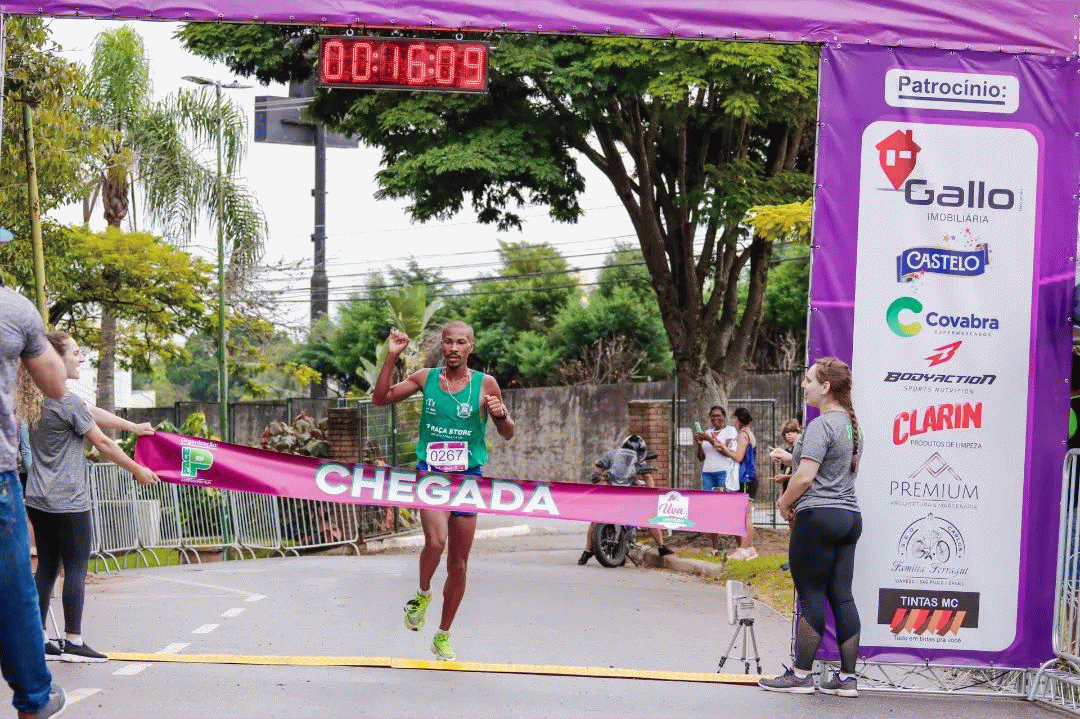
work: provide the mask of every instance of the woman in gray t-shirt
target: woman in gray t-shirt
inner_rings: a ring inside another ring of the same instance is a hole
[[[47,614],[54,585],[62,565],[65,573],[62,595],[66,635],[59,646],[50,641],[45,646],[46,656],[72,662],[104,662],[109,657],[92,649],[82,640],[81,627],[86,578],[92,535],[90,491],[84,439],[94,445],[106,459],[129,471],[139,484],[154,484],[160,481],[153,471],[134,462],[95,423],[91,409],[80,398],[69,392],[61,400],[45,399],[39,419],[30,427],[30,442],[33,456],[25,494],[26,510],[34,529],[39,562],[35,574],[42,620]],[[46,336],[62,358],[69,379],[78,379],[83,356],[79,347],[66,332],[51,332]]]
[[[834,617],[841,661],[840,670],[818,688],[827,693],[851,697],[858,696],[855,669],[859,646],[860,620],[851,590],[856,544],[861,533],[862,523],[855,492],[856,471],[860,446],[860,432],[851,400],[851,369],[839,359],[829,357],[818,360],[807,372],[802,383],[806,403],[817,408],[821,415],[808,424],[791,452],[793,472],[786,490],[777,502],[778,512],[792,524],[789,545],[790,570],[797,592],[800,612],[796,630],[796,653],[794,666],[776,679],[761,679],[758,685],[767,690],[795,693],[813,693],[816,687],[811,671],[825,628],[824,599],[828,598]]]

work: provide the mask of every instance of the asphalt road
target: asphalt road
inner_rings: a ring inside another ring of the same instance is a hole
[[[56,680],[68,690],[71,704],[64,717],[469,717],[831,717],[1043,717],[1049,711],[1021,700],[863,692],[859,699],[772,694],[750,685],[368,667],[260,666],[209,663],[182,664],[116,660],[101,664],[50,664]],[[346,656],[431,660],[429,647],[441,599],[434,598],[425,630],[414,634],[402,626],[402,605],[415,589],[417,548],[406,546],[367,556],[318,556],[132,570],[98,578],[89,588],[83,633],[97,650],[118,652],[241,655]],[[726,621],[722,585],[671,571],[576,565],[585,525],[555,522],[528,527],[485,519],[471,560],[467,595],[454,625],[453,644],[461,661],[504,664],[565,665],[713,673],[735,630]],[[789,654],[789,623],[774,613],[763,609],[754,627],[765,673],[778,672]],[[741,672],[738,643],[724,670]]]

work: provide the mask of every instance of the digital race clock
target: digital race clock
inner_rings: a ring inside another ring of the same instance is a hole
[[[381,88],[429,91],[485,92],[488,84],[488,44],[483,42],[429,39],[406,39],[351,36],[325,36],[320,38],[319,84],[324,86]]]

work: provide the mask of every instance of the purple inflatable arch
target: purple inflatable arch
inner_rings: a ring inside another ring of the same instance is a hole
[[[403,28],[444,28],[479,31],[606,34],[645,37],[751,39],[784,42],[838,43],[1074,55],[1077,51],[1079,0],[939,0],[931,4],[900,0],[683,0],[674,3],[651,0],[533,0],[523,3],[492,3],[488,0],[348,0],[82,0],[78,2],[59,0],[9,0],[0,3],[0,13],[65,17],[132,18],[148,20],[255,22]]]

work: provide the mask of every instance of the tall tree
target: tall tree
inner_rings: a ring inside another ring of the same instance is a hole
[[[501,386],[507,387],[544,382],[560,359],[550,352],[548,336],[566,305],[579,302],[581,293],[576,276],[564,257],[551,244],[500,241],[499,255],[503,265],[493,274],[475,281],[469,291],[467,318],[477,334],[475,356],[483,365],[483,369],[497,378]]]
[[[341,395],[353,389],[368,392],[381,364],[375,349],[384,346],[390,327],[397,326],[413,336],[415,332],[430,325],[463,317],[465,304],[453,295],[450,284],[439,270],[427,270],[411,257],[404,268],[387,267],[388,277],[378,272],[370,275],[362,292],[356,293],[338,309],[336,319],[321,318],[305,342],[295,347],[291,359],[300,364],[305,365],[332,379]],[[395,303],[407,302],[410,296],[419,309],[399,311],[392,308]],[[371,364],[375,364],[375,374],[370,378],[364,368]],[[433,314],[425,319],[425,312],[430,304]],[[401,319],[410,325],[395,324],[395,319]],[[419,287],[423,289],[423,296],[418,298]]]
[[[745,368],[760,324],[773,241],[750,233],[742,221],[751,205],[788,203],[811,196],[817,51],[803,46],[690,41],[645,41],[617,38],[503,36],[492,56],[489,92],[482,96],[320,91],[308,112],[335,129],[382,148],[384,168],[378,174],[381,196],[411,198],[410,213],[417,220],[448,217],[470,202],[481,220],[506,228],[520,225],[519,208],[531,204],[547,204],[554,219],[572,221],[581,214],[577,199],[584,185],[576,163],[583,157],[598,168],[613,186],[635,228],[671,346],[680,381],[696,406],[722,402]],[[234,70],[268,80],[297,79],[317,41],[318,30],[266,27],[237,31],[221,26],[187,25],[180,33],[186,45],[198,54],[228,62]],[[739,279],[746,272],[749,280],[745,303],[739,303]]]
[[[109,133],[83,121],[90,101],[84,97],[85,73],[79,65],[65,61],[56,53],[60,48],[52,42],[44,22],[36,18],[9,16],[5,22],[7,40],[5,45],[6,67],[3,88],[3,151],[0,155],[0,226],[11,229],[17,239],[1,249],[3,266],[16,274],[20,265],[28,265],[33,256],[29,244],[30,224],[22,114],[24,103],[33,107],[34,113],[38,197],[42,214],[81,197],[86,187],[85,177],[98,158]],[[60,226],[45,221],[43,229],[46,245],[58,241],[55,232]],[[20,279],[30,282],[28,270]]]
[[[635,376],[669,378],[672,372],[670,347],[647,270],[638,247],[620,242],[604,259],[597,286],[588,296],[585,304],[570,303],[562,310],[551,335],[551,355],[558,358],[557,379],[562,383],[605,383],[625,381]]]
[[[150,372],[152,357],[168,359],[183,353],[176,338],[206,325],[207,315],[204,300],[212,275],[211,265],[152,235],[138,232],[124,233],[112,226],[100,233],[81,227],[66,228],[67,248],[54,268],[65,280],[56,283],[49,309],[49,322],[66,329],[86,346],[97,346],[99,339],[95,313],[103,308],[124,322],[116,340],[121,365],[144,372]]]
[[[246,122],[242,110],[227,99],[218,104],[213,92],[183,90],[159,102],[153,101],[149,61],[142,38],[130,25],[102,32],[95,42],[89,76],[89,93],[98,104],[90,119],[115,132],[115,139],[106,152],[93,189],[84,202],[84,218],[87,222],[100,195],[107,224],[118,228],[129,215],[135,187],[142,189],[145,216],[172,241],[182,245],[197,233],[203,221],[221,225],[229,247],[231,277],[259,257],[267,230],[259,204],[235,174],[246,152]],[[98,376],[98,405],[111,410],[114,398],[113,376],[116,336],[116,317],[103,308]],[[203,150],[214,146],[220,132],[223,161],[223,214],[218,216],[215,190],[218,179],[214,163],[205,161]]]

